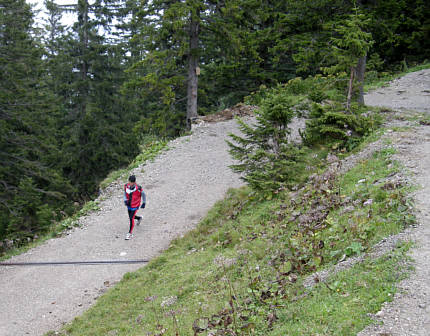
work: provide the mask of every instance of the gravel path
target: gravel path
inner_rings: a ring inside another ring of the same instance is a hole
[[[410,277],[399,284],[399,290],[392,302],[386,304],[375,316],[377,323],[370,326],[357,335],[362,336],[376,335],[383,336],[430,336],[430,196],[430,126],[415,126],[408,132],[392,132],[391,138],[398,151],[396,158],[407,167],[415,183],[421,187],[413,196],[415,200],[417,211],[418,227],[409,229],[405,232],[415,244],[410,254],[414,261],[415,271]],[[379,89],[367,95],[364,99],[368,105],[386,106],[397,111],[397,115],[400,116],[409,110],[430,113],[430,70],[417,71],[394,81],[387,87]]]
[[[147,208],[138,212],[143,217],[142,224],[134,228],[134,238],[129,241],[123,240],[128,229],[128,215],[123,202],[123,183],[117,182],[108,187],[99,198],[101,210],[79,220],[82,227],[74,230],[60,238],[52,239],[22,255],[11,258],[8,262],[87,261],[151,259],[168,247],[171,240],[194,228],[215,202],[223,198],[229,188],[236,188],[244,185],[238,175],[228,168],[233,162],[228,152],[228,147],[225,141],[230,133],[239,133],[236,120],[229,120],[216,123],[202,123],[194,127],[192,135],[179,138],[169,143],[169,149],[161,154],[152,162],[133,171],[137,178],[137,182],[142,185],[147,195]],[[121,279],[126,272],[138,269],[141,265],[132,264],[124,265],[19,267],[0,267],[0,336],[42,335],[51,330],[57,330],[90,307],[100,295]],[[292,136],[298,137],[298,127],[302,127],[304,123],[295,120],[291,126],[293,129]],[[248,117],[248,122],[253,122],[254,118]]]
[[[129,241],[123,240],[128,229],[128,215],[123,203],[122,182],[108,188],[107,194],[102,195],[100,205],[102,210],[82,219],[83,229],[77,229],[61,238],[52,239],[22,255],[12,258],[10,262],[97,260],[117,260],[148,259],[153,257],[168,246],[171,240],[194,227],[218,199],[222,199],[228,189],[242,186],[242,180],[227,167],[232,163],[225,141],[229,133],[237,130],[236,122],[232,120],[213,124],[204,124],[197,127],[191,136],[182,137],[171,142],[170,149],[162,154],[153,162],[146,165],[143,174],[141,168],[135,170],[138,183],[142,184],[147,194],[147,208],[138,212],[143,216],[142,224],[134,230],[135,237]],[[135,270],[142,265],[103,265],[93,266],[0,267],[0,336],[41,335],[50,330],[58,330],[62,325],[89,308],[104,291],[122,278],[124,273]]]

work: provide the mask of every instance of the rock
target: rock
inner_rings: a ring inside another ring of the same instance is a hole
[[[383,317],[384,314],[382,310],[378,312],[375,314],[375,316],[381,318],[379,317]]]
[[[373,204],[373,199],[369,199],[363,203],[363,206],[365,206]]]
[[[215,265],[216,265],[220,267],[227,267],[227,268],[235,264],[236,264],[237,259],[235,258],[227,258],[221,255],[215,257],[213,261]]]
[[[352,206],[348,206],[343,209],[340,211],[340,215],[344,215],[342,214],[353,212],[355,209],[355,207],[351,205]]]
[[[196,252],[197,250],[194,248],[193,248],[187,252],[187,255],[189,255]]]
[[[162,307],[167,307],[173,305],[177,302],[177,296],[169,296],[171,297],[166,297],[162,299],[161,306]]]
[[[326,159],[328,163],[332,164],[331,163],[339,162],[339,158],[337,156],[330,153],[329,153]]]

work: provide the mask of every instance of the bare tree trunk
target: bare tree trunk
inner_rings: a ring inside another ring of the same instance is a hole
[[[348,87],[347,102],[346,109],[348,113],[350,112],[350,108],[352,96],[353,86],[355,70],[354,67],[351,67],[350,72],[350,78]]]
[[[88,0],[79,0],[77,6],[79,30],[78,32],[79,36],[80,54],[81,60],[80,69],[80,73],[82,82],[78,89],[80,96],[80,102],[79,107],[80,113],[79,118],[82,119],[86,114],[87,101],[88,93],[88,73],[89,67],[87,59],[88,48],[89,38],[89,28],[88,23],[89,7]]]
[[[199,31],[199,9],[194,9],[195,13],[191,12],[190,25],[190,46],[188,58],[189,63],[188,72],[187,102],[187,129],[191,131],[191,124],[194,119],[197,118],[197,101],[198,79],[197,69],[198,65],[198,53]]]
[[[359,58],[356,69],[356,73],[358,85],[358,96],[357,100],[358,104],[363,105],[364,105],[364,89],[363,91],[365,73],[366,65],[366,55],[364,56]]]
[[[88,49],[88,41],[89,43],[88,34],[88,18],[89,6],[87,0],[81,0],[78,16],[79,28],[79,32],[80,42],[82,50],[80,50],[82,59],[81,68],[81,75],[83,80],[87,79],[88,71],[88,63],[86,59],[85,55]]]

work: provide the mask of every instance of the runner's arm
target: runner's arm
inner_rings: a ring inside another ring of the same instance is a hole
[[[124,204],[127,205],[128,205],[128,202],[126,190],[126,186],[124,186]]]

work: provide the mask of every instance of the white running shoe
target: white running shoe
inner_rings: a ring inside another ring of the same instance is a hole
[[[133,234],[127,233],[125,239],[126,240],[130,240],[133,236]]]
[[[140,218],[136,220],[136,224],[138,227],[141,223],[142,217],[140,217]]]

